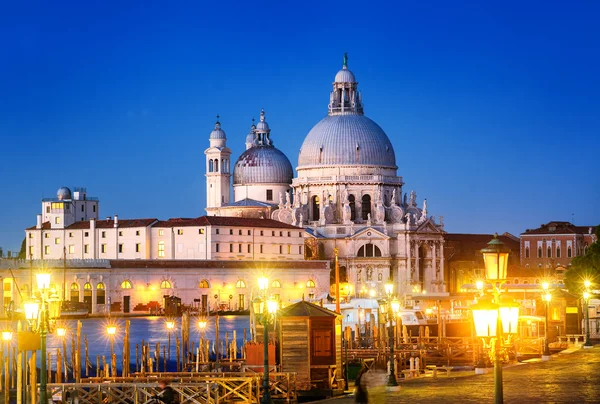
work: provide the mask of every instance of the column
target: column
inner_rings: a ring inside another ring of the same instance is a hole
[[[92,298],[91,313],[94,314],[97,312],[97,306],[96,308],[97,298],[97,291],[96,286],[92,285]]]
[[[443,248],[444,242],[445,241],[441,240],[439,241],[440,251],[440,276],[439,281],[444,282],[445,278],[444,269],[445,264],[444,261],[444,246]],[[446,287],[444,283],[440,283],[440,291],[442,292],[446,292]]]
[[[432,244],[432,268],[430,271],[430,282],[429,282],[433,290],[433,286],[431,284],[432,281],[435,280],[437,281],[437,254],[436,250],[437,244],[435,241]],[[437,284],[435,287],[435,292],[439,292]]]

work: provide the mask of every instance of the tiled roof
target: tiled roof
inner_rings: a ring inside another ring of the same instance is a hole
[[[250,198],[246,198],[239,201],[233,202],[226,205],[222,206],[223,208],[234,207],[274,207],[278,205],[276,204],[272,204],[255,200]]]
[[[535,229],[528,229],[521,235],[546,234],[588,234],[590,227],[592,232],[594,234],[596,226],[575,226],[569,222],[559,221],[552,221],[546,224],[542,224],[539,228]]]
[[[118,219],[117,228],[147,227],[151,225],[158,220],[154,218],[150,218],[146,219]],[[75,229],[90,229],[90,220],[84,221],[76,222],[66,228],[70,230]],[[114,220],[96,220],[96,228],[114,228]]]
[[[51,229],[51,225],[49,221],[48,222],[44,222],[42,225],[42,230],[47,230]],[[35,226],[33,226],[26,229],[27,230],[35,230],[38,228]]]
[[[283,308],[280,312],[280,317],[334,317],[338,315],[334,312],[318,305],[305,301],[301,301],[290,306]]]
[[[111,260],[110,263],[111,268],[125,268],[129,269],[138,268],[156,268],[175,269],[179,268],[186,269],[192,268],[219,269],[251,269],[270,270],[293,269],[300,269],[329,270],[329,261],[310,261],[253,261],[223,260],[219,261],[213,260],[187,260],[155,259],[153,260]]]
[[[479,261],[483,262],[483,258],[481,254],[481,249],[485,248],[488,242],[492,240],[493,234],[462,234],[448,233],[444,235],[445,244],[444,249],[444,255],[450,260],[471,260],[475,259]],[[511,250],[510,261],[516,258],[518,260],[520,253],[520,244],[519,239],[509,233],[505,233],[497,237],[505,244],[505,246]]]
[[[216,216],[202,216],[200,217],[191,219],[187,218],[173,218],[166,221],[160,221],[153,226],[158,227],[174,227],[197,226],[221,226],[255,228],[276,228],[285,229],[304,230],[301,228],[297,227],[274,220],[270,219],[263,219]]]

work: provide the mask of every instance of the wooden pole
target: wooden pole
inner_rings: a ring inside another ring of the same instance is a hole
[[[81,330],[82,324],[81,320],[78,320],[77,325],[77,340],[76,355],[75,359],[76,373],[76,378],[75,376],[76,383],[80,383],[81,377]]]
[[[4,372],[4,364],[6,361],[5,359],[4,342],[0,343],[0,392],[3,388],[5,384],[1,381],[8,378],[8,372]],[[9,402],[5,400],[5,404]],[[9,353],[8,349],[7,349],[7,353]],[[8,342],[7,344],[7,348],[8,348]]]
[[[128,377],[130,372],[130,335],[130,321],[128,318],[126,321],[125,328],[126,328],[124,349],[123,356],[123,376]]]
[[[4,401],[5,403],[9,403],[10,395],[10,388],[9,383],[10,379],[9,375],[10,353],[10,346],[8,342],[7,343],[7,360],[4,360],[4,370],[5,374],[4,385],[4,390],[5,396]]]
[[[56,379],[56,383],[60,384],[61,382],[62,384],[62,357],[60,348],[58,349],[57,350],[57,364]]]
[[[166,372],[167,372],[167,359],[166,350],[166,346],[163,345],[163,371]]]
[[[139,344],[136,344],[136,368],[135,366],[136,372],[139,372],[140,370],[140,365],[139,348]]]
[[[176,370],[177,372],[181,371],[180,364],[181,366],[181,350],[182,346],[181,345],[181,341],[177,335],[176,340]]]
[[[87,335],[84,336],[85,352],[85,373],[86,377],[89,377],[89,348]]]
[[[97,355],[96,360],[96,377],[102,377],[101,372],[100,355]]]
[[[16,373],[17,383],[17,389],[16,387],[17,395],[17,404],[23,404],[23,370],[22,366],[23,360],[23,356],[22,351],[18,351],[17,358],[17,371],[12,373]],[[18,336],[22,329],[21,321],[18,321],[17,328],[17,334]]]
[[[68,361],[67,340],[66,334],[62,339],[62,344],[63,348],[62,353],[64,354],[63,357],[63,361],[64,381],[67,382],[68,380],[68,365],[67,367]]]
[[[31,403],[37,403],[37,351],[32,351],[32,353],[29,361],[30,379],[29,377],[30,383],[30,391]]]
[[[46,365],[47,373],[47,379],[46,379],[48,383],[51,383],[52,381],[51,362],[51,353],[49,350],[47,353],[47,367]]]

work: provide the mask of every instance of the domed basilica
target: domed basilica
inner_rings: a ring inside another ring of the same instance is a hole
[[[358,294],[380,293],[386,280],[392,279],[407,303],[446,295],[443,262],[443,221],[428,215],[426,198],[418,205],[416,192],[403,192],[403,179],[398,175],[394,147],[383,129],[376,123],[364,115],[362,97],[355,77],[344,56],[343,66],[335,76],[328,106],[328,114],[309,131],[301,147],[295,176],[290,161],[275,145],[263,110],[259,122],[252,126],[246,138],[246,149],[233,165],[233,200],[231,196],[230,150],[226,145],[226,136],[218,120],[210,137],[210,147],[206,150],[207,210],[209,215],[242,217],[267,218],[304,228],[306,241],[306,259],[333,259],[337,247],[342,279],[354,285]]]

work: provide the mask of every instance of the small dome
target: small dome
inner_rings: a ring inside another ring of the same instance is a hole
[[[57,198],[60,200],[68,200],[72,199],[72,197],[71,190],[67,187],[62,187],[58,189],[57,194]]]
[[[226,136],[225,132],[221,129],[221,126],[219,121],[217,121],[214,129],[211,133],[209,139],[214,140],[226,140]]]
[[[338,83],[356,83],[356,80],[354,74],[345,66],[336,74],[334,82]]]
[[[233,181],[233,185],[248,185],[265,183],[266,184],[292,184],[293,172],[292,166],[288,158],[279,150],[271,146],[255,146],[247,150],[239,157],[234,166]]]
[[[256,131],[258,132],[265,133],[270,131],[269,125],[267,123],[265,119],[265,113],[264,109],[262,109],[260,115],[260,119],[257,125],[256,126]]]

